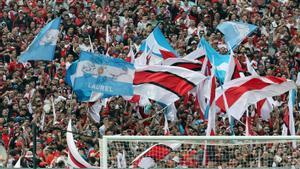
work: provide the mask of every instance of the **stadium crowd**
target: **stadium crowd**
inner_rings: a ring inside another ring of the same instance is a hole
[[[140,44],[151,32],[154,27],[158,25],[172,46],[182,57],[195,50],[201,36],[206,37],[215,49],[222,53],[227,51],[222,34],[215,28],[219,23],[226,20],[248,22],[260,27],[234,51],[241,65],[242,69],[246,70],[245,55],[251,60],[251,64],[260,75],[271,75],[288,78],[296,81],[300,60],[300,27],[299,1],[291,0],[282,0],[222,1],[214,0],[210,1],[198,0],[196,5],[188,1],[168,0],[73,0],[0,0],[0,126],[1,140],[9,155],[8,159],[0,161],[3,167],[13,167],[21,156],[21,167],[33,167],[32,155],[33,147],[33,134],[32,123],[36,123],[38,127],[37,136],[37,149],[38,167],[65,167],[62,158],[67,157],[67,147],[65,133],[68,120],[72,118],[77,145],[83,158],[93,165],[99,166],[100,155],[98,138],[104,135],[164,135],[164,114],[159,114],[148,119],[162,109],[156,104],[147,105],[142,111],[144,119],[139,116],[135,103],[131,103],[120,97],[112,97],[100,113],[101,119],[100,123],[95,123],[87,115],[87,103],[78,102],[71,88],[64,81],[66,70],[72,62],[78,59],[80,50],[91,51],[90,40],[96,53],[106,54],[126,60],[131,44],[136,52]],[[260,158],[262,166],[283,166],[300,165],[300,143],[295,150],[288,144],[272,144],[252,148],[231,147],[232,151],[227,151],[223,148],[214,147],[214,153],[210,155],[208,166],[215,167],[219,165],[230,167],[249,167],[247,160]],[[61,31],[55,53],[55,60],[51,62],[36,61],[24,64],[18,63],[17,59],[21,52],[25,50],[43,26],[57,16],[62,16]],[[189,96],[176,102],[177,112],[177,120],[169,123],[170,135],[206,135],[205,131],[207,124],[200,116],[199,112],[195,111],[195,97]],[[276,104],[269,121],[264,121],[256,114],[251,119],[251,130],[253,135],[282,135],[283,114],[287,107],[287,94],[274,98]],[[182,147],[182,151],[170,155],[169,160],[161,161],[158,166],[166,167],[187,166],[196,168],[202,166],[203,146],[192,146]],[[228,120],[224,114],[219,114],[216,124],[216,135],[245,135],[245,117],[235,122],[232,132]],[[296,134],[300,136],[300,119],[298,101],[294,111]],[[116,148],[110,152],[111,166],[117,167],[115,162],[117,151],[121,148]],[[53,122],[52,105],[50,101],[54,101],[57,121]],[[107,25],[111,39],[107,44],[106,35],[106,29]],[[192,158],[185,156],[188,151],[195,152]],[[132,158],[138,155],[142,150],[132,154]],[[176,155],[181,160],[171,160]],[[250,163],[255,168],[256,161]]]

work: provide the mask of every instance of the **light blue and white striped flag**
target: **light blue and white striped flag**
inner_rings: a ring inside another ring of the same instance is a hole
[[[92,53],[81,51],[79,60],[77,66],[76,73],[72,76],[73,82],[73,88],[76,92],[77,90],[86,91],[92,91],[97,93],[101,93],[105,95],[116,96],[114,95],[125,96],[133,96],[133,79],[135,70],[133,65],[120,59],[111,58],[104,55],[97,55]]]
[[[248,36],[258,27],[254,25],[241,22],[238,22],[228,21],[226,22],[220,23],[217,27],[217,29],[223,33],[225,38],[226,43],[229,45],[228,48],[229,50],[233,50]]]
[[[101,93],[94,92],[91,90],[84,89],[82,90],[73,90],[77,97],[77,100],[83,102],[94,102],[100,98],[105,98],[110,96],[105,96]],[[73,88],[74,88],[74,82],[76,75],[77,66],[79,61],[77,59],[76,61],[72,63],[68,69],[67,68],[65,79],[66,83]]]
[[[223,83],[228,81],[231,80],[232,75],[233,75],[235,64],[232,55],[224,55],[220,54],[203,38],[201,38],[200,42],[202,46],[206,53],[206,55],[211,64],[212,64],[214,73],[217,78],[219,82]]]
[[[54,19],[43,28],[41,30],[39,33],[28,47],[20,56],[18,60],[19,62],[23,63],[29,60],[41,60],[50,61],[54,59],[54,55],[56,44],[58,39],[60,22],[61,22],[61,18],[59,17],[55,19]]]

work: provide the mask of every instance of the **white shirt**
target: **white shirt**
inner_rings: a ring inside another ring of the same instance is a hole
[[[90,45],[86,46],[85,44],[80,44],[79,46],[80,50],[85,51],[91,52],[91,46]]]
[[[105,125],[102,125],[99,129],[100,136],[101,135],[105,135]]]

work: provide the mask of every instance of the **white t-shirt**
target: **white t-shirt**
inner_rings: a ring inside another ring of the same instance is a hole
[[[99,132],[101,136],[102,134],[102,137],[105,133],[105,125],[103,125],[99,128]]]

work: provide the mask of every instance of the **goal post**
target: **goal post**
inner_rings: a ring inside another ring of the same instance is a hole
[[[284,167],[291,168],[300,168],[300,136],[214,136],[104,136],[100,141],[101,157],[100,163],[102,168],[172,168],[176,167],[181,168],[264,168],[280,168]]]

